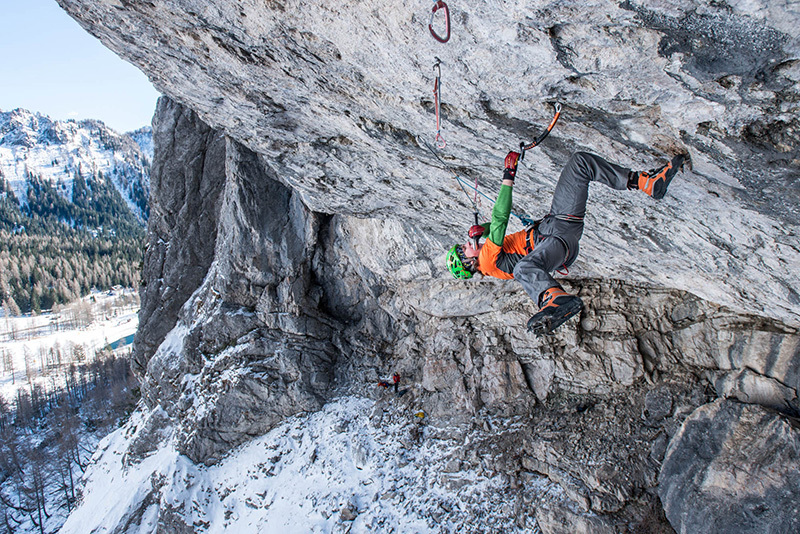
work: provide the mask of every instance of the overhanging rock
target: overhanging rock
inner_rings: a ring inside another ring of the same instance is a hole
[[[158,413],[155,436],[174,429],[175,448],[198,462],[209,463],[296,413],[315,410],[340,393],[374,395],[376,381],[398,371],[408,391],[397,402],[401,411],[422,408],[430,421],[484,428],[485,450],[469,443],[459,453],[485,470],[477,452],[501,451],[491,460],[518,488],[535,471],[548,476],[580,509],[574,523],[613,528],[662,521],[654,481],[667,444],[685,418],[714,393],[706,376],[717,377],[720,393],[743,399],[797,399],[799,372],[798,126],[798,13],[762,2],[651,8],[641,4],[453,3],[453,39],[442,46],[427,34],[428,9],[397,1],[372,9],[348,2],[243,2],[59,0],[64,7],[105,44],[141,68],[176,104],[162,103],[157,121],[180,119],[203,139],[167,143],[178,162],[205,162],[160,182],[147,267],[142,322],[152,327],[137,336],[137,362],[145,372],[143,412]],[[550,116],[552,100],[564,103],[563,119],[549,139],[525,158],[515,191],[518,211],[544,214],[561,167],[574,150],[590,150],[637,169],[647,169],[678,150],[690,150],[695,167],[677,178],[665,200],[592,186],[581,255],[563,284],[586,300],[586,311],[545,341],[529,337],[521,327],[535,306],[516,284],[486,279],[452,281],[443,268],[443,253],[471,222],[471,208],[455,182],[423,145],[433,136],[432,65],[437,56],[443,61],[445,162],[493,195],[505,151],[534,136]],[[516,425],[514,418],[534,416],[543,424]],[[537,517],[561,520],[544,506]],[[492,423],[512,429],[495,436]],[[716,62],[715,55],[746,59]]]
[[[59,0],[62,6],[107,46],[142,69],[162,92],[195,110],[204,121],[264,157],[273,175],[296,191],[311,211],[403,220],[444,248],[471,220],[471,209],[453,180],[419,141],[433,133],[432,85],[434,57],[442,59],[444,133],[449,143],[442,156],[469,179],[477,176],[491,197],[505,151],[534,136],[550,115],[549,100],[565,104],[563,119],[546,144],[526,157],[515,195],[522,211],[544,214],[561,166],[576,149],[591,150],[637,169],[651,168],[672,153],[688,148],[694,161],[694,172],[680,176],[667,199],[657,204],[640,194],[593,189],[578,268],[582,276],[607,277],[683,289],[713,302],[799,324],[800,253],[797,246],[798,197],[798,99],[800,78],[798,12],[767,2],[710,5],[694,2],[655,8],[636,2],[600,6],[534,2],[512,4],[453,3],[452,39],[442,46],[427,33],[429,9],[398,0],[371,7],[341,0],[321,2],[156,1],[150,2]]]

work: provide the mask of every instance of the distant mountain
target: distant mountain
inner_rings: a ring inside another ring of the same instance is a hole
[[[126,135],[137,143],[147,159],[147,161],[152,162],[154,149],[153,144],[153,134],[151,126],[146,126],[129,133]],[[149,179],[149,173],[148,175],[148,181]]]
[[[140,221],[145,222],[148,216],[147,201],[149,194],[149,170],[152,159],[152,131],[149,126],[127,134],[119,134],[96,120],[70,121],[52,121],[49,117],[21,109],[0,113],[0,177],[4,178],[19,201],[25,205],[31,174],[54,186],[65,199],[71,201],[72,181],[77,171],[82,177],[95,176],[115,187],[128,205],[131,211]]]
[[[91,288],[106,289],[116,285],[137,286],[146,222],[148,217],[149,177],[152,154],[152,129],[146,127],[127,134],[119,134],[98,121],[54,121],[45,116],[18,109],[0,113],[0,303],[8,313],[38,311],[86,295]]]

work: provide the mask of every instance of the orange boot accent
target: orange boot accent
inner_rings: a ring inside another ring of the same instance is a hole
[[[651,196],[653,196],[654,187],[657,181],[666,179],[667,172],[672,168],[671,161],[662,168],[653,176],[646,172],[641,172],[639,176],[638,188]]]
[[[643,171],[638,174],[638,188],[655,199],[662,199],[666,193],[667,188],[677,173],[681,171],[684,163],[688,158],[688,154],[679,154],[673,158],[670,162],[658,169],[652,170],[648,172]]]
[[[564,296],[571,296],[562,289],[558,287],[548,288],[543,294],[542,297],[542,305],[539,311],[543,310],[550,307],[558,307],[558,305],[555,301],[557,297]]]
[[[532,331],[537,336],[549,334],[567,320],[579,313],[583,308],[583,302],[579,297],[569,294],[559,287],[554,287],[546,290],[541,296],[542,304],[540,310],[528,321],[527,326],[528,331]]]

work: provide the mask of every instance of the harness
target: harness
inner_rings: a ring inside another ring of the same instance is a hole
[[[585,218],[572,215],[550,215],[535,221],[530,225],[525,228],[526,233],[525,246],[525,251],[527,255],[534,250],[534,246],[536,242],[545,237],[551,237],[560,241],[566,249],[565,262],[562,265],[564,272],[560,269],[556,269],[557,273],[563,276],[569,275],[569,271],[567,266],[566,261],[570,256],[570,248],[566,241],[561,237],[557,235],[542,235],[539,231],[540,224],[548,217],[567,222],[578,223],[582,223]]]

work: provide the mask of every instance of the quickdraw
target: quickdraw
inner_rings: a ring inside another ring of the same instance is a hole
[[[562,108],[561,103],[555,102],[555,113],[549,125],[541,135],[535,140],[531,144],[527,145],[523,142],[520,143],[520,161],[524,158],[525,152],[537,146],[547,137],[554,127],[559,119]]]
[[[434,68],[437,72],[434,82],[434,90],[433,88],[436,125],[436,134],[434,140],[438,147],[438,148],[442,149],[446,147],[447,143],[441,135],[441,116],[440,112],[441,102],[441,68],[440,66],[441,62],[437,57]]]
[[[445,44],[450,38],[450,18],[449,9],[446,3],[442,0],[435,0],[432,10],[429,23],[429,29],[432,36],[438,41]],[[436,33],[433,27],[434,18],[436,13],[439,9],[443,9],[445,17],[445,36],[443,37]]]

